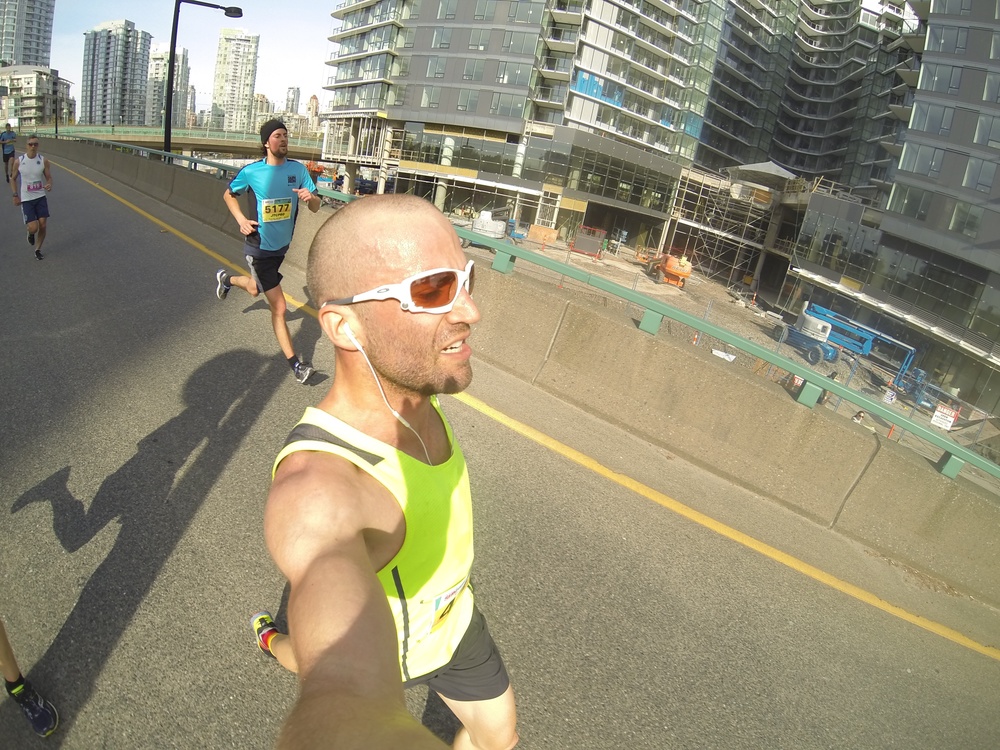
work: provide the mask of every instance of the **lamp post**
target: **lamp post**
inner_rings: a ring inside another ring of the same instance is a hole
[[[233,6],[224,6],[197,0],[175,0],[168,60],[168,67],[165,100],[164,137],[163,152],[171,153],[171,135],[174,79],[175,53],[177,41],[177,34],[180,8],[182,3],[187,3],[224,11],[226,16],[232,18],[241,18],[243,13],[241,8]]]

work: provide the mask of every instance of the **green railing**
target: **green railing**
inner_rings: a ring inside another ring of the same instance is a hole
[[[146,138],[162,143],[163,127],[135,126],[72,125],[59,126],[59,136],[85,140],[89,137],[100,136]],[[172,129],[172,140],[189,140],[198,142],[219,141],[229,141],[252,146],[260,144],[259,134],[215,129],[198,128],[196,129]],[[289,146],[299,148],[320,150],[323,142],[322,137],[289,137]],[[41,126],[31,131],[46,136],[55,135],[55,128],[51,126]],[[107,140],[105,137],[95,140]]]
[[[616,296],[644,310],[638,328],[651,335],[656,335],[664,318],[669,318],[719,340],[801,378],[803,382],[796,401],[810,409],[816,406],[824,390],[833,393],[942,450],[943,454],[937,465],[938,472],[949,478],[955,478],[967,463],[1000,480],[1000,467],[942,434],[899,414],[885,405],[822,375],[803,364],[663,302],[581,269],[505,241],[489,238],[463,227],[455,227],[459,237],[495,251],[492,269],[507,274],[512,273],[518,259],[555,272],[590,287]],[[190,169],[203,166],[219,170],[220,175],[238,171],[236,167],[122,143],[117,143],[60,132],[59,137],[83,140],[172,162],[185,162]],[[319,189],[321,195],[340,202],[349,202],[357,197],[326,189]]]
[[[484,237],[468,229],[456,227],[459,236],[496,251],[491,268],[502,273],[513,273],[516,259],[520,259],[553,271],[593,288],[612,294],[637,306],[644,311],[639,324],[640,330],[653,335],[657,334],[665,317],[686,325],[801,378],[804,382],[796,401],[810,409],[816,406],[824,390],[833,393],[942,450],[944,454],[937,463],[938,472],[949,478],[956,478],[966,462],[1000,480],[1000,467],[942,434],[899,414],[885,405],[818,373],[807,366],[661,301],[581,269],[507,242]],[[330,193],[331,197],[346,198],[340,194]]]

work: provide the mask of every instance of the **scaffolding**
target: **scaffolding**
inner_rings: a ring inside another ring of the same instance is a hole
[[[667,250],[674,255],[686,255],[698,271],[710,279],[725,279],[727,284],[740,283],[752,275],[757,260],[764,249],[764,242],[773,217],[777,193],[767,187],[686,168],[680,179],[672,214],[673,225]]]

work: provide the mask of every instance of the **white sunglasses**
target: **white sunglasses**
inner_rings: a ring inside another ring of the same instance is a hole
[[[386,284],[365,292],[350,297],[326,301],[320,306],[333,305],[347,305],[366,301],[396,299],[404,311],[415,313],[445,314],[452,310],[463,288],[471,295],[474,285],[474,261],[469,260],[464,270],[445,268],[431,269],[409,277],[395,284]]]

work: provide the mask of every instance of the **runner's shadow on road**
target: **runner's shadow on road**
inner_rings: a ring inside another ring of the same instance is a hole
[[[13,502],[11,513],[43,511],[27,507],[36,503],[51,504],[54,533],[67,552],[79,550],[113,521],[121,525],[113,547],[83,587],[75,606],[41,660],[32,668],[29,677],[57,706],[61,719],[59,730],[45,741],[48,746],[60,746],[69,736],[75,717],[93,696],[95,684],[162,569],[260,413],[261,406],[288,377],[286,362],[241,349],[219,355],[197,368],[183,388],[184,410],[141,440],[133,457],[104,480],[91,501],[77,499],[67,485],[72,467],[61,468]],[[16,710],[12,701],[3,701],[0,710],[2,723],[25,731],[23,747],[29,743],[28,723],[8,718]],[[165,623],[164,638],[176,637],[173,628],[181,623]]]

